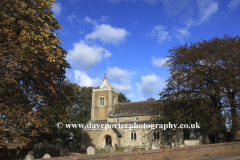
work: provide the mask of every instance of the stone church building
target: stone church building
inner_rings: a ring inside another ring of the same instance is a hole
[[[158,104],[158,101],[150,101],[132,102],[118,103],[118,93],[117,89],[113,89],[105,74],[105,76],[98,90],[93,87],[92,98],[91,119],[88,121],[83,130],[82,139],[82,145],[86,148],[89,146],[99,147],[103,148],[108,145],[111,146],[115,146],[116,144],[120,147],[128,147],[135,146],[140,147],[151,146],[153,143],[158,144],[170,144],[172,140],[167,137],[162,136],[162,133],[158,131],[152,130],[149,128],[131,128],[131,130],[127,127],[112,127],[102,128],[99,126],[104,125],[113,126],[116,124],[123,124],[121,125],[130,124],[151,124],[151,116],[154,115],[159,116],[153,106]],[[184,134],[183,132],[178,135],[177,143],[180,145],[184,143],[184,136],[195,138],[193,134]],[[93,127],[89,128],[91,126],[95,126]]]

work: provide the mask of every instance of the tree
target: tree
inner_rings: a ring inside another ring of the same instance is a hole
[[[226,35],[221,39],[217,37],[209,40],[208,41],[204,40],[201,42],[191,43],[191,45],[185,44],[184,46],[174,47],[173,49],[169,49],[170,56],[168,56],[169,60],[165,63],[170,69],[171,73],[170,77],[167,81],[167,86],[160,95],[161,99],[166,99],[170,101],[194,100],[198,99],[206,100],[209,102],[207,106],[198,104],[194,105],[192,109],[189,104],[186,109],[192,112],[194,116],[198,116],[198,114],[206,114],[206,116],[199,117],[204,124],[213,126],[209,131],[216,134],[225,128],[225,120],[222,114],[222,112],[230,109],[232,126],[231,128],[232,138],[234,138],[238,126],[237,119],[237,111],[239,108],[239,97],[240,82],[239,78],[240,72],[240,65],[239,61],[240,55],[240,37],[238,36],[233,38]],[[172,108],[172,112],[180,112],[179,106],[175,108]],[[190,121],[190,117],[188,116],[188,120]]]
[[[14,140],[20,143],[25,143],[29,141],[31,136],[36,136],[37,132],[36,128],[41,128],[41,132],[50,132],[46,125],[47,124],[46,117],[39,115],[47,115],[51,117],[57,116],[61,119],[67,114],[66,109],[70,102],[67,96],[64,92],[64,86],[63,82],[65,78],[65,69],[70,67],[65,59],[67,52],[60,47],[61,42],[54,30],[62,28],[54,17],[51,10],[54,0],[20,0],[16,1],[12,0],[1,0],[0,19],[0,69],[0,122],[1,126],[0,135],[14,138]],[[33,129],[29,126],[34,126]]]
[[[82,87],[78,89],[76,87],[77,93],[75,99],[76,97],[76,99],[72,105],[68,110],[68,112],[70,116],[70,122],[74,124],[85,124],[90,120],[91,116],[92,97],[92,87]],[[79,138],[80,138],[82,133],[82,129],[77,129],[79,130],[74,129],[70,131],[72,132]]]
[[[151,101],[156,100],[152,97],[148,98],[147,97],[147,101]]]
[[[119,93],[118,96],[118,103],[129,102],[131,102],[131,100],[127,99],[128,98],[124,95],[126,94]]]

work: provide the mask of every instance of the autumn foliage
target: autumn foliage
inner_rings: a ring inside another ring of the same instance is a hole
[[[169,50],[170,55],[167,57],[169,58],[166,64],[170,69],[171,76],[167,81],[167,85],[163,92],[160,93],[161,99],[168,101],[169,105],[165,110],[168,115],[168,120],[174,123],[191,123],[195,121],[201,122],[202,126],[206,133],[220,135],[217,133],[226,133],[226,115],[230,115],[229,119],[231,122],[230,126],[232,138],[234,139],[236,131],[239,127],[238,116],[240,97],[240,36],[232,37],[224,35],[222,39],[217,37],[209,40],[204,40],[200,42],[192,43],[190,45],[186,44],[182,46],[175,47]]]
[[[11,137],[16,141],[20,143],[26,143],[34,136],[38,134],[37,130],[43,132],[50,132],[46,125],[48,121],[46,116],[39,115],[48,115],[52,117],[64,118],[67,113],[66,108],[70,102],[69,96],[64,89],[65,69],[70,67],[65,59],[67,52],[60,46],[61,42],[54,31],[62,27],[54,17],[52,10],[54,0],[1,0],[0,5],[0,127],[0,139],[2,136]]]

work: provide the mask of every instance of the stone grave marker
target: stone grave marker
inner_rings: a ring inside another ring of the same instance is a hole
[[[41,142],[39,143],[38,144],[39,150],[40,150],[44,148],[44,144]]]
[[[94,147],[94,154],[98,153],[97,152],[97,148]]]
[[[43,159],[47,158],[51,158],[52,157],[48,154],[46,154],[41,158]]]
[[[132,150],[133,151],[138,151],[138,149],[135,145]]]
[[[87,149],[87,155],[94,155],[94,148],[91,146],[90,145]]]
[[[33,151],[35,152],[39,151],[39,145],[38,144],[34,144],[33,147]]]
[[[26,155],[24,160],[32,160],[34,157],[30,154],[28,154]]]
[[[110,153],[111,153],[115,152],[116,148],[114,147],[110,147]]]
[[[117,144],[115,144],[115,145],[116,150],[120,149],[119,148]]]
[[[152,147],[152,149],[160,149],[160,146],[158,145],[153,144]]]

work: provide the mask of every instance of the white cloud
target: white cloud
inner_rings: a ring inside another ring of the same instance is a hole
[[[102,81],[101,79],[97,77],[98,78],[93,79],[91,78],[85,73],[79,70],[75,70],[73,71],[74,73],[74,77],[76,82],[82,87],[98,86],[100,86],[100,85]]]
[[[161,78],[153,74],[151,75],[143,76],[141,77],[142,81],[141,85],[140,83],[137,83],[136,85],[138,90],[146,97],[150,97],[154,94],[159,94],[155,92],[157,92],[161,90],[164,86],[164,82],[160,79]]]
[[[174,28],[176,32],[175,35],[180,41],[183,41],[184,38],[187,38],[191,36],[191,33],[187,31],[189,30],[185,29]]]
[[[217,12],[218,8],[218,3],[213,1],[214,0],[198,0],[197,2],[199,9],[201,19],[201,23],[202,22],[206,20],[213,14]]]
[[[92,67],[96,65],[96,63],[100,62],[102,61],[102,57],[107,58],[111,56],[112,54],[107,50],[99,46],[94,45],[92,46],[91,46],[87,44],[83,41],[81,40],[79,43],[75,43],[73,49],[67,52],[69,53],[66,58],[68,62],[72,65],[73,65],[79,69],[83,70],[84,71],[88,71]]]
[[[98,22],[105,22],[110,18],[106,16],[102,16],[100,19],[96,20],[90,19],[87,15],[83,20],[94,25],[98,25]]]
[[[116,82],[117,83],[113,84],[113,87],[118,89],[119,91],[120,92],[132,90],[130,83],[131,73],[126,69],[121,69],[115,66],[116,67],[107,67],[107,72],[106,70],[107,77],[108,77]]]
[[[61,12],[61,4],[57,2],[56,1],[53,5],[55,6],[52,8],[52,12],[53,11],[55,16],[59,16]]]
[[[97,21],[95,20],[90,19],[87,15],[83,20],[87,22],[92,24],[97,25]]]
[[[121,92],[129,91],[133,89],[131,88],[130,84],[117,84],[115,83],[111,85],[116,89],[118,89],[119,94]]]
[[[136,97],[134,94],[131,93],[127,95],[128,98],[133,99]]]
[[[157,37],[157,39],[158,43],[162,44],[166,39],[167,41],[167,39],[171,41],[171,37],[167,31],[165,31],[165,27],[161,25],[160,26],[158,25],[156,26],[155,26],[150,34],[147,35],[153,37]]]
[[[76,19],[76,16],[73,14],[71,14],[71,15],[67,17],[67,20],[71,23],[73,23],[73,19]]]
[[[229,4],[228,5],[229,10],[233,11],[240,3],[240,0],[231,0]]]
[[[125,41],[127,36],[130,36],[130,32],[126,31],[126,29],[122,28],[115,28],[111,26],[108,24],[103,24],[99,25],[95,25],[94,30],[92,33],[86,35],[86,40],[92,39],[93,40],[97,40],[97,39],[105,43],[113,44],[117,45],[124,42]],[[96,22],[92,22],[90,23],[94,23]],[[89,22],[91,21],[89,20],[88,20]]]
[[[152,65],[158,67],[163,67],[163,66],[165,63],[169,58],[167,56],[165,59],[160,57],[158,58],[156,58],[155,56],[151,58]]]
[[[107,67],[107,72],[106,70],[107,76],[108,77],[112,79],[117,82],[122,83],[129,83],[130,81],[129,79],[131,75],[128,70],[121,69],[115,66],[116,67]]]

